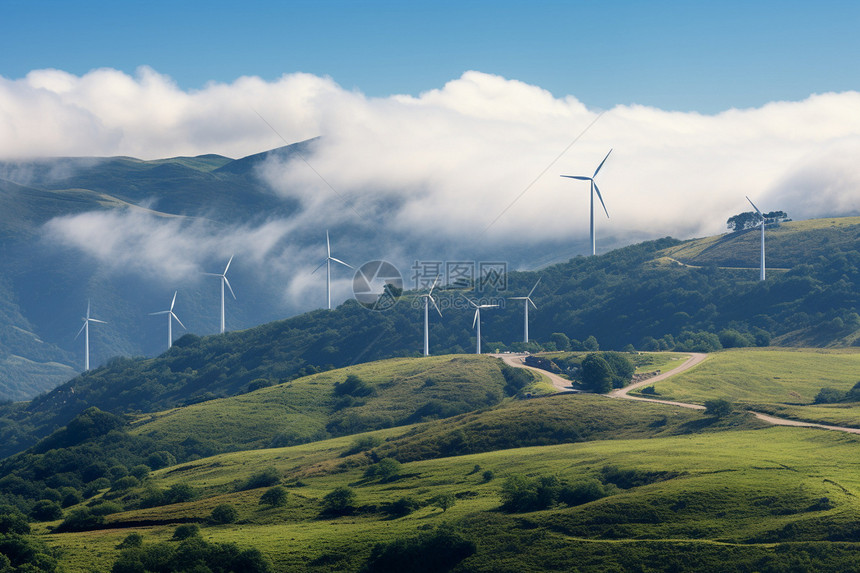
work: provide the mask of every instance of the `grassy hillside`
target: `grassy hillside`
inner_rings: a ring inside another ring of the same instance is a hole
[[[798,419],[853,426],[860,426],[860,408],[855,404],[811,405],[823,386],[846,392],[860,381],[860,350],[809,350],[771,349],[763,350],[737,349],[713,354],[704,362],[691,370],[655,384],[658,397],[685,402],[701,403],[709,399],[722,398],[753,408]]]
[[[860,237],[860,217],[840,217],[787,222],[766,229],[766,262],[768,268],[785,269],[814,258],[813,254],[832,249],[851,248],[856,250]],[[750,230],[691,240],[665,250],[663,254],[685,264],[701,266],[712,265],[758,269],[760,262],[760,229]]]
[[[133,433],[150,437],[166,444],[181,442],[191,437],[211,444],[212,452],[296,444],[328,437],[414,423],[433,418],[446,417],[498,404],[506,396],[528,391],[536,394],[552,392],[549,383],[533,384],[526,388],[514,388],[504,374],[509,370],[500,360],[484,356],[452,356],[385,360],[317,374],[239,396],[215,400],[145,416],[135,423]],[[349,375],[356,376],[367,385],[364,390],[338,393],[337,385],[343,383]]]
[[[702,434],[647,439],[603,441],[519,449],[404,463],[397,478],[387,482],[365,477],[365,468],[310,471],[326,455],[335,456],[350,444],[346,438],[292,448],[230,454],[156,473],[152,485],[163,487],[180,481],[205,491],[223,488],[271,465],[284,476],[289,494],[286,506],[271,509],[258,501],[264,489],[222,494],[164,508],[120,513],[108,516],[111,528],[94,532],[45,535],[49,544],[62,549],[69,572],[106,568],[119,551],[113,547],[131,531],[142,533],[145,544],[168,539],[177,523],[187,519],[204,521],[203,538],[259,548],[279,570],[358,571],[369,557],[374,544],[414,536],[445,522],[475,544],[475,553],[464,559],[454,571],[535,571],[549,568],[595,570],[630,567],[634,561],[648,563],[651,570],[670,570],[673,563],[685,570],[725,571],[743,566],[758,570],[786,570],[785,561],[822,560],[823,570],[835,570],[857,556],[856,544],[836,545],[827,542],[855,540],[858,529],[860,480],[853,454],[859,438],[812,430],[773,428],[764,430]],[[553,476],[568,485],[586,480],[603,483],[610,496],[577,505],[558,504],[544,510],[521,513],[498,512],[507,476]],[[320,515],[322,497],[338,486],[350,486],[356,493],[355,510],[348,516]],[[445,512],[429,504],[398,518],[385,508],[407,494],[422,503],[439,494],[452,494],[456,503]],[[205,526],[207,515],[219,503],[230,503],[239,510],[235,525]],[[670,556],[678,551],[686,557],[680,562]],[[669,552],[661,561],[658,548]]]

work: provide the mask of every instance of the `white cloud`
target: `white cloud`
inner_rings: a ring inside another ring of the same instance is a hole
[[[323,135],[308,163],[268,164],[261,173],[282,194],[300,199],[304,210],[289,221],[233,231],[245,238],[247,255],[261,261],[282,247],[283,241],[332,225],[376,226],[402,256],[418,244],[444,246],[448,253],[485,252],[493,246],[543,246],[557,241],[583,242],[588,232],[588,183],[560,178],[560,174],[591,174],[608,149],[615,148],[598,179],[611,219],[597,212],[597,238],[612,238],[620,244],[634,236],[690,236],[722,232],[729,216],[747,209],[744,195],[759,198],[763,209],[783,209],[796,219],[819,215],[860,214],[860,167],[855,160],[860,146],[860,93],[817,94],[798,102],[775,102],[757,109],[731,110],[715,115],[673,112],[640,106],[619,106],[609,110],[487,231],[483,232],[599,114],[571,96],[558,98],[538,87],[474,71],[417,97],[397,95],[375,99],[341,88],[332,79],[293,73],[271,82],[245,76],[230,84],[212,83],[197,91],[182,91],[167,77],[143,67],[133,77],[111,69],[95,70],[80,77],[56,70],[38,70],[19,80],[0,79],[0,157],[55,155],[127,155],[148,158],[215,153],[238,157],[284,144],[256,114],[260,114],[290,142]],[[127,255],[132,266],[183,257],[175,266],[180,270],[199,260],[193,252],[201,243],[185,243],[181,237],[209,237],[204,244],[208,250],[229,252],[226,241],[194,223],[160,221],[162,236],[131,224],[124,237],[100,242],[86,233],[95,224],[83,215],[54,222],[52,231],[93,252],[120,253],[144,248],[143,254]],[[100,213],[99,229],[119,223]]]

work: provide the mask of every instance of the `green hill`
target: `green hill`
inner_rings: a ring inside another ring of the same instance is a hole
[[[397,476],[386,481],[367,476],[366,466],[349,469],[320,463],[325,456],[335,456],[350,444],[346,438],[293,448],[229,454],[157,472],[152,479],[153,488],[183,483],[206,493],[198,501],[108,515],[106,530],[46,535],[49,544],[62,550],[68,570],[106,569],[119,553],[115,546],[132,531],[142,533],[144,546],[167,540],[178,524],[197,521],[206,539],[258,548],[278,570],[357,571],[374,559],[373,545],[410,540],[420,549],[415,536],[444,525],[474,545],[474,551],[460,559],[454,571],[529,571],[553,569],[600,571],[610,567],[625,570],[644,564],[652,571],[789,570],[801,562],[817,571],[841,570],[857,559],[856,526],[860,511],[855,495],[860,485],[855,471],[842,463],[857,446],[857,438],[812,430],[776,429],[592,442],[506,450],[401,464]],[[506,491],[516,493],[515,484],[542,477],[546,487],[556,487],[570,495],[569,502],[554,502],[548,508],[522,512],[500,510]],[[265,488],[230,492],[240,482],[269,467],[275,468],[289,492],[285,506],[271,508],[258,502]],[[325,494],[345,485],[355,492],[354,509],[346,516],[324,514],[322,510]],[[231,503],[238,511],[236,524],[207,525],[208,516],[216,504]],[[578,484],[587,484],[602,491],[588,502],[574,496]],[[455,501],[445,512],[428,502],[443,494]],[[393,514],[404,496],[416,499],[417,507]]]
[[[551,386],[526,382],[531,376],[528,372],[521,383],[530,385],[518,387],[513,377],[519,374],[497,359],[481,356],[465,355],[408,359],[394,359],[360,365],[313,375],[239,396],[214,400],[141,417],[134,425],[133,434],[148,436],[173,449],[192,436],[212,453],[234,450],[291,445],[325,438],[420,422],[428,419],[443,418],[496,405],[506,397],[528,391],[534,393],[552,391]],[[349,376],[361,381],[354,389],[344,386]]]

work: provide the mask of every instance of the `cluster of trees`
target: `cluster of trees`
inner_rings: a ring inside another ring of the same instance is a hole
[[[112,573],[128,573],[157,572],[166,573],[190,571],[202,573],[224,573],[240,571],[250,573],[267,573],[273,570],[270,563],[256,548],[241,548],[233,543],[215,543],[204,540],[195,526],[178,526],[172,540],[145,545],[140,534],[130,534],[117,547],[122,550],[111,568]]]
[[[762,218],[754,211],[740,213],[731,217],[727,221],[727,228],[735,232],[753,228],[757,226]],[[764,213],[765,225],[772,225],[777,224],[789,220],[788,215],[782,210]]]
[[[846,402],[860,402],[860,382],[857,382],[849,391],[844,391],[829,387],[823,387],[817,394],[814,400],[815,404],[841,403]]]
[[[19,571],[37,573],[41,572],[52,573],[58,570],[57,555],[51,550],[47,548],[41,540],[31,535],[31,531],[27,517],[16,508],[8,505],[0,505],[0,571],[5,572]]]

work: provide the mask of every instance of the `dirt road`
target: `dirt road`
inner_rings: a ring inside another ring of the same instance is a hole
[[[709,356],[704,353],[690,353],[688,358],[681,364],[669,371],[628,386],[624,388],[613,390],[606,396],[631,400],[651,402],[699,410],[705,410],[703,405],[627,395],[629,391],[658,382],[687,370],[703,362]],[[838,426],[781,418],[750,410],[756,418],[773,425],[822,429],[856,434],[860,435],[860,428]],[[544,370],[528,366],[523,363],[526,354],[498,354],[493,356],[501,358],[509,365],[533,370],[549,378],[555,388],[561,392],[574,392],[570,381],[557,375]]]

